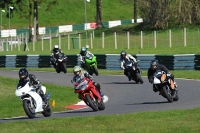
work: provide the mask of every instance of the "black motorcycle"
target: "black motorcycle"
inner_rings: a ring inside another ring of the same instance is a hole
[[[67,58],[63,53],[57,53],[59,54],[55,54],[54,58],[55,56],[55,62],[54,66],[57,73],[60,73],[62,70],[64,73],[68,73],[67,72],[66,64]]]
[[[129,78],[133,80],[137,83],[139,83],[143,84],[143,80],[141,74],[142,74],[142,70],[141,72],[140,68],[137,63],[132,62],[128,64],[126,64],[126,66],[127,74]]]

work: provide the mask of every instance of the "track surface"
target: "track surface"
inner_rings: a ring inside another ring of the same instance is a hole
[[[36,119],[30,119],[33,120],[45,119],[54,118],[73,117],[78,116],[92,116],[103,115],[120,114],[137,112],[150,111],[170,110],[175,109],[187,109],[196,107],[200,107],[200,88],[199,90],[200,83],[198,80],[194,80],[176,79],[176,81],[179,86],[178,88],[179,92],[179,101],[171,103],[168,103],[166,99],[156,93],[154,93],[152,89],[152,85],[148,82],[147,77],[143,77],[144,84],[137,84],[133,81],[128,81],[128,77],[122,76],[100,75],[98,76],[94,76],[94,80],[100,83],[102,90],[109,98],[108,102],[106,102],[106,109],[103,111],[93,112],[91,108],[86,108],[78,110],[69,111],[57,113],[53,113],[51,117],[46,118],[41,115],[37,115]],[[59,74],[55,73],[43,72],[28,72],[34,74],[40,79],[42,83],[46,83],[57,84],[65,86],[72,86],[71,82],[70,82],[73,76],[72,74],[65,74],[61,73]],[[14,71],[0,70],[0,76],[12,77],[13,78],[18,78],[18,71]],[[0,123],[3,122],[27,120],[31,120],[26,117],[4,119],[0,119]]]

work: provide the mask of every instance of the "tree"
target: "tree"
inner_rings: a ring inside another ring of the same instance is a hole
[[[102,21],[102,0],[96,0],[96,20],[97,28],[96,26],[97,29],[100,28],[104,27]]]

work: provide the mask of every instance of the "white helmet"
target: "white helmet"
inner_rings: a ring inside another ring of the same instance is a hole
[[[57,45],[55,45],[54,48],[59,48],[59,46]]]

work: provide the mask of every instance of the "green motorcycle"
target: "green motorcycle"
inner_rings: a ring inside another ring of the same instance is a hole
[[[96,76],[98,76],[98,72],[97,63],[96,56],[92,56],[88,57],[86,56],[84,60],[85,60],[85,70],[91,75],[93,75],[94,72]]]

